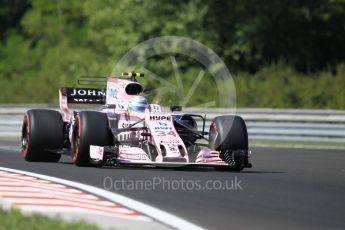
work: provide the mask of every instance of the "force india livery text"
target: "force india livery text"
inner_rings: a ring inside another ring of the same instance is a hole
[[[133,166],[205,166],[228,168],[235,170],[241,170],[252,165],[248,161],[249,156],[247,128],[242,118],[235,115],[225,115],[215,117],[210,126],[205,129],[205,116],[197,114],[183,114],[180,106],[171,106],[171,112],[165,114],[159,104],[151,104],[145,99],[143,86],[136,79],[144,75],[139,73],[124,73],[122,77],[109,77],[103,80],[106,84],[106,89],[82,88],[63,88],[59,90],[60,107],[62,114],[55,110],[37,109],[30,110],[25,113],[22,128],[22,148],[24,159],[28,161],[47,162],[58,162],[62,154],[70,155],[75,165],[80,166],[126,165]],[[68,107],[69,103],[86,104],[102,104],[101,111],[71,111]]]

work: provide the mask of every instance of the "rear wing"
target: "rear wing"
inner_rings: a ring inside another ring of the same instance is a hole
[[[66,97],[68,103],[80,103],[99,104],[104,104],[105,102],[105,91],[104,89],[84,88],[61,88],[60,91],[62,95]]]
[[[68,105],[69,103],[74,104],[105,104],[106,91],[105,89],[85,88],[61,88],[59,91],[59,96],[60,108],[62,111],[64,115],[64,120],[69,122],[70,118],[71,120],[72,114],[69,110]]]

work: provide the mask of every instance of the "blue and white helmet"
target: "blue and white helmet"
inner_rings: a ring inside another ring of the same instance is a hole
[[[146,108],[148,108],[149,105],[147,99],[141,96],[136,96],[132,98],[128,101],[128,111],[130,112],[134,111],[135,112],[145,112]]]

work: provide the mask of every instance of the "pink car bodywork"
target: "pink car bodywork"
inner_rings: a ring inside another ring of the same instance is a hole
[[[190,161],[187,148],[175,128],[173,121],[173,117],[174,113],[167,113],[163,112],[161,106],[157,104],[150,104],[148,108],[143,112],[129,112],[127,108],[128,106],[128,100],[143,93],[143,88],[140,83],[113,77],[108,77],[107,82],[107,87],[104,93],[105,99],[105,104],[100,112],[107,113],[111,125],[112,116],[116,115],[118,119],[117,127],[111,127],[109,128],[125,129],[114,136],[120,144],[119,151],[116,161],[117,164],[147,164],[151,165],[160,164],[171,164],[184,165],[188,164],[207,165],[228,165],[219,156],[219,152],[205,147],[200,150],[194,162]],[[63,114],[63,118],[65,122],[73,123],[73,114],[68,107],[68,97],[60,90],[59,94],[60,98],[60,107]],[[127,143],[131,141],[146,141],[155,148],[157,154],[154,158],[146,151],[139,147],[134,147]],[[100,146],[90,145],[90,158],[95,161],[101,161],[105,153],[105,146]],[[93,95],[100,92],[83,90],[85,91],[73,92],[84,96]],[[135,131],[125,130],[128,128],[142,128]]]

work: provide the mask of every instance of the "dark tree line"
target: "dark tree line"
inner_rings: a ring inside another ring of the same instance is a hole
[[[312,74],[322,71],[332,71],[335,75],[338,66],[345,62],[345,0],[187,0],[119,0],[115,1],[101,0],[0,0],[0,60],[0,91],[16,90],[18,79],[35,88],[43,95],[51,93],[35,85],[34,81],[40,81],[42,85],[58,86],[71,82],[71,76],[106,74],[111,71],[114,62],[135,45],[150,38],[165,35],[185,36],[197,40],[214,50],[225,62],[231,71],[236,74],[247,72],[251,74],[257,74],[268,66],[283,64],[300,73],[316,78],[317,74]],[[9,101],[11,96],[2,95],[1,101]],[[32,100],[42,100],[41,96],[33,96]]]

